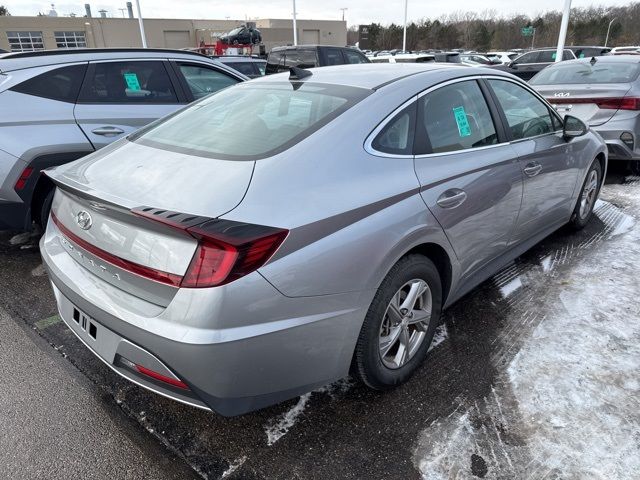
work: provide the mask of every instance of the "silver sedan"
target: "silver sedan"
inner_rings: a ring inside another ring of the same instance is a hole
[[[303,70],[258,79],[218,92],[92,155],[47,172],[58,187],[41,249],[62,318],[89,349],[120,375],[161,395],[227,415],[235,415],[289,399],[352,373],[371,388],[385,390],[405,382],[425,358],[443,309],[559,227],[583,228],[589,220],[607,167],[605,143],[577,118],[561,117],[535,91],[511,75],[485,69],[433,64],[366,64]]]

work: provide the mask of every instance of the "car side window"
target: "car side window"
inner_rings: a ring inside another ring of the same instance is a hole
[[[494,123],[490,111],[483,94],[478,84],[475,80],[454,83],[437,89],[421,97],[418,106],[418,118],[416,134],[416,154],[437,153],[481,147],[499,143]]]
[[[416,102],[413,103],[404,109],[391,120],[385,126],[377,135],[371,144],[373,149],[380,152],[398,155],[412,155],[413,151],[413,143],[415,128],[415,122]]]
[[[123,61],[96,63],[89,71],[78,100],[79,103],[157,103],[166,104],[179,103],[163,61]]]
[[[227,74],[213,68],[191,64],[180,64],[179,68],[193,96],[196,100],[222,89],[235,84],[239,81]]]
[[[556,131],[549,108],[539,99],[530,92],[521,86],[509,81],[492,79],[488,81],[491,86],[506,117],[509,131],[513,140],[523,139]]]
[[[272,51],[267,58],[266,73],[267,74],[277,73],[280,69],[283,62],[284,52],[282,51]],[[281,67],[284,68],[286,67]]]
[[[340,65],[344,64],[344,60],[342,56],[340,49],[334,48],[326,48],[325,53],[327,61],[327,65]]]
[[[352,64],[368,63],[366,57],[363,56],[363,55],[356,51],[351,50],[346,50],[342,51],[344,52],[347,63]]]
[[[531,52],[522,55],[514,60],[514,64],[518,65],[525,64],[536,63],[538,62],[539,52]]]
[[[10,90],[21,93],[60,101],[74,103],[76,100],[83,80],[87,65],[75,65],[54,69],[29,79],[14,86]]]

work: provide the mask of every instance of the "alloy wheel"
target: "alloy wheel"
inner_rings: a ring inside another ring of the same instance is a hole
[[[598,174],[596,170],[592,170],[589,174],[588,178],[586,182],[581,196],[579,213],[581,218],[582,219],[586,218],[592,210],[597,196],[598,186]]]
[[[424,341],[431,317],[432,307],[432,296],[430,288],[424,280],[418,279],[413,279],[402,286],[392,297],[386,309],[379,333],[379,352],[381,360],[386,367],[392,369],[399,369],[413,357]]]

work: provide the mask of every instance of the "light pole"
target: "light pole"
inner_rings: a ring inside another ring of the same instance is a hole
[[[342,21],[346,20],[345,19],[345,11],[349,9],[346,7],[342,7],[344,8],[340,8],[338,9],[342,11]]]
[[[402,50],[406,52],[406,40],[407,20],[407,14],[408,0],[405,0],[404,11],[404,18],[403,39],[403,45]]]
[[[147,48],[147,44],[141,12],[139,0],[136,0],[136,5],[138,17],[140,33],[141,34],[142,44],[143,48]]]
[[[295,0],[293,0],[293,38],[294,46],[297,46],[297,30],[296,11],[296,4]]]
[[[563,53],[566,40],[566,35],[567,33],[570,14],[571,4],[571,0],[565,0],[563,14],[560,31],[559,35],[557,48],[555,62],[559,62],[562,61]]]
[[[611,28],[612,24],[618,19],[614,17],[609,23],[607,32],[604,44],[604,48],[605,47],[607,46]]]

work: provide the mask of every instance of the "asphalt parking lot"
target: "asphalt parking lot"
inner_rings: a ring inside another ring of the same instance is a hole
[[[640,468],[640,298],[638,292],[640,273],[640,178],[613,171],[602,191],[592,222],[578,234],[561,229],[446,311],[429,358],[408,383],[392,392],[377,394],[347,379],[284,404],[235,418],[225,418],[162,398],[121,379],[87,351],[57,317],[53,296],[37,250],[37,235],[0,233],[0,305],[16,323],[34,329],[56,352],[72,364],[115,413],[135,422],[147,442],[162,444],[179,463],[180,458],[204,478],[426,478],[564,478],[635,478]]]

